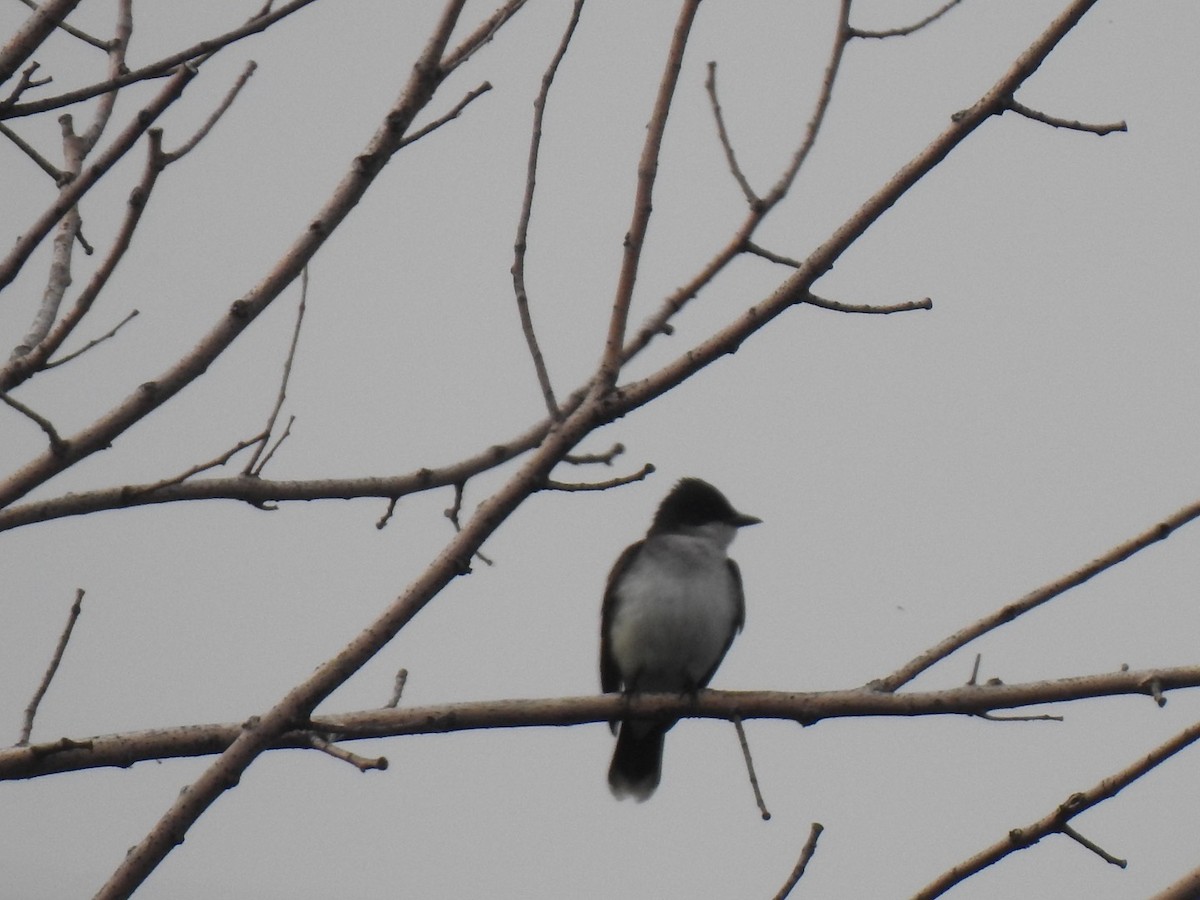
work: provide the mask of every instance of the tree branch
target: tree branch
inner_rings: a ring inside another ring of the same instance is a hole
[[[1148,694],[1148,684],[1158,679],[1167,691],[1200,687],[1200,665],[1140,671],[1125,671],[1030,683],[956,687],[939,691],[887,694],[860,688],[827,692],[701,691],[694,697],[675,694],[606,695],[557,698],[459,702],[420,707],[383,708],[316,716],[298,726],[294,721],[259,749],[308,747],[308,734],[314,731],[340,742],[488,729],[576,725],[607,722],[615,718],[675,719],[680,718],[789,720],[807,726],[823,720],[867,717],[974,716],[994,710],[1106,697]],[[246,740],[247,725],[236,723],[214,723],[100,736],[83,740],[67,739],[28,747],[0,750],[0,781],[32,778],[56,773],[101,767],[127,767],[138,761],[217,754]],[[262,719],[252,731],[261,736]],[[317,673],[321,678],[333,660]]]

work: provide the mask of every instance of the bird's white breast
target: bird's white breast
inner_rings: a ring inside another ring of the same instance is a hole
[[[711,536],[659,535],[648,539],[618,585],[614,614],[609,633],[613,656],[624,682],[642,692],[690,690],[696,688],[720,660],[739,619],[737,589],[724,552],[726,542],[711,540]]]

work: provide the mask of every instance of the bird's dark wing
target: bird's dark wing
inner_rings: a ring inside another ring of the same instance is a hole
[[[612,649],[609,633],[611,624],[615,615],[616,595],[615,586],[633,562],[644,543],[640,541],[627,548],[620,556],[610,572],[606,586],[601,614],[600,657],[600,668],[601,688],[604,693],[611,693],[621,690],[621,676]]]
[[[734,622],[724,647],[712,667],[697,686],[698,688],[706,687],[728,651],[736,634],[743,629],[745,620],[745,603],[743,586],[739,568],[733,560],[727,559],[727,564],[735,594],[734,598],[736,610]]]

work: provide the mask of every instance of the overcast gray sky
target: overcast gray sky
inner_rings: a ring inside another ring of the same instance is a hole
[[[484,547],[496,564],[455,582],[321,710],[334,712],[382,705],[399,666],[410,670],[405,704],[593,693],[603,579],[678,476],[703,476],[763,522],[733,545],[746,585],[748,620],[712,687],[808,691],[852,688],[885,674],[956,629],[1084,563],[1200,496],[1200,305],[1197,294],[1200,7],[1185,0],[1102,0],[1017,95],[1026,105],[1073,120],[1129,122],[1129,133],[1096,138],[1006,115],[985,124],[875,225],[816,287],[827,298],[876,305],[932,297],[933,311],[867,318],[799,306],[671,394],[593,435],[584,451],[626,445],[617,473],[655,464],[652,479],[607,493],[535,495]],[[1200,698],[1181,691],[1161,710],[1145,697],[1073,704],[1062,723],[883,719],[746,725],[772,821],[759,820],[730,725],[686,720],[668,735],[663,786],[647,804],[616,803],[604,782],[613,739],[603,725],[390,739],[351,748],[390,758],[389,770],[364,774],[318,753],[268,753],[204,816],[138,897],[770,897],[788,875],[813,820],[827,828],[796,897],[906,897],[944,870],[1129,763],[1200,716]],[[15,736],[77,588],[87,589],[84,613],[36,724],[35,740],[243,718],[266,709],[371,621],[451,537],[449,490],[404,499],[382,532],[383,501],[322,501],[265,512],[231,502],[148,507],[41,524],[0,534],[0,730]],[[495,86],[453,123],[401,152],[315,261],[286,412],[297,422],[266,473],[276,478],[394,474],[450,462],[520,433],[545,412],[513,304],[509,271],[536,88],[566,22],[567,2],[532,4],[444,86],[426,121],[486,79]],[[131,251],[78,342],[141,310],[118,337],[16,394],[70,434],[191,348],[306,226],[399,93],[440,5],[359,1],[314,6],[212,60],[164,120],[169,148],[197,128],[249,58],[260,66],[238,102],[198,150],[165,173]],[[676,5],[608,0],[588,5],[549,102],[527,272],[534,320],[560,397],[588,378],[599,357],[633,195],[635,169]],[[705,63],[716,59],[723,109],[748,178],[761,192],[776,179],[803,133],[826,64],[836,4],[712,0],[701,7],[671,116],[632,322],[639,322],[730,238],[746,205],[724,162],[704,93]],[[757,236],[774,252],[802,258],[1002,73],[1066,2],[968,2],[912,38],[851,43],[822,136],[791,196]],[[963,684],[979,651],[983,677],[1013,682],[1197,662],[1200,630],[1200,526],[1194,526],[952,657],[916,682],[926,689]],[[208,760],[54,776],[0,787],[0,895],[33,899],[90,896]],[[1082,833],[1131,864],[1121,872],[1066,838],[1049,839],[959,887],[954,898],[1142,897],[1195,866],[1198,750],[1192,749],[1075,823]],[[107,450],[44,486],[35,496],[166,477],[259,431],[274,401],[299,294],[293,288],[202,379]],[[746,259],[705,290],[625,377],[656,369],[772,291],[788,270]],[[139,5],[130,59],[141,64],[242,21],[256,2]],[[51,201],[53,186],[12,144],[0,141],[0,218],[10,242]],[[137,151],[82,206],[87,237],[105,246],[143,159]],[[104,60],[62,36],[36,56],[58,90],[99,79]],[[0,333],[12,347],[28,326],[46,274],[42,253],[0,303]],[[908,24],[937,7],[933,0],[859,0],[852,21],[863,29]],[[41,432],[0,407],[0,462],[7,473],[43,448]],[[113,3],[86,0],[71,21],[106,35]],[[13,125],[55,158],[54,115]],[[468,510],[502,482],[511,466],[470,482]],[[156,89],[148,84],[120,97],[118,123]],[[0,32],[8,34],[28,11],[0,0]]]

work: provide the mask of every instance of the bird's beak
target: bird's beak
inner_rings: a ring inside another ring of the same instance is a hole
[[[756,524],[760,524],[762,520],[756,517],[739,513],[730,521],[734,526],[739,528]]]

